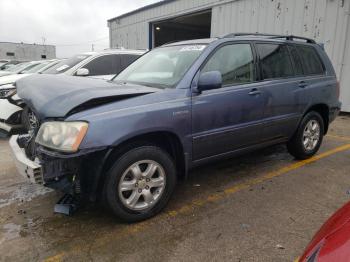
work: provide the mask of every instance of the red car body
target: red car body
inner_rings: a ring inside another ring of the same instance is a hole
[[[330,217],[313,238],[303,255],[299,261],[302,262],[350,262],[350,202],[349,202],[346,204],[334,214]]]

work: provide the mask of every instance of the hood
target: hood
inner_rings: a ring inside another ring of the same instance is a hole
[[[71,113],[80,111],[89,108],[103,104],[133,97],[153,93],[159,91],[159,89],[137,85],[126,85],[104,80],[81,77],[62,75],[33,75],[16,81],[17,92],[19,96],[37,115],[41,119],[52,117],[64,117]]]
[[[12,84],[18,80],[24,77],[31,75],[32,74],[11,74],[13,75],[8,75],[1,77],[0,78],[0,89],[2,85]]]

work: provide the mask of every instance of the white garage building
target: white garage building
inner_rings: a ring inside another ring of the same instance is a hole
[[[56,58],[56,47],[52,45],[31,44],[23,43],[4,42],[0,42],[0,59],[13,60],[24,61],[28,61],[48,59],[52,59]]]
[[[216,37],[235,32],[253,32],[283,34],[291,34],[313,38],[320,43],[324,43],[327,52],[332,60],[341,83],[341,100],[343,104],[343,111],[350,112],[350,18],[350,0],[165,0],[108,20],[110,43],[110,48],[122,47],[136,49],[143,49],[152,48],[168,42],[187,39],[212,37]]]

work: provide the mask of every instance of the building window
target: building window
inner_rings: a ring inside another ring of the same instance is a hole
[[[15,53],[13,52],[7,52],[6,55],[9,56],[15,56]]]
[[[41,57],[42,59],[46,59],[46,55],[41,55]]]

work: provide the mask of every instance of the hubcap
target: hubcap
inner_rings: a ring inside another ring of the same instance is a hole
[[[128,208],[134,210],[144,210],[149,208],[155,205],[159,200],[165,188],[166,181],[166,177],[165,172],[162,166],[158,163],[152,160],[142,160],[144,161],[139,161],[129,166],[123,174],[120,181],[118,185],[118,190],[119,196],[123,204]]]
[[[310,151],[314,150],[316,147],[320,139],[320,126],[317,120],[310,120],[307,124],[304,130],[303,137],[303,145],[305,149],[305,150]]]

